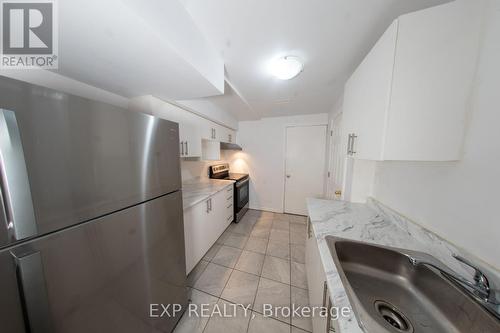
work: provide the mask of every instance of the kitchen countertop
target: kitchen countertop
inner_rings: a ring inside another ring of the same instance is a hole
[[[492,277],[496,278],[494,285],[498,289],[500,278],[500,273],[490,266],[480,262],[465,251],[456,247],[428,230],[393,211],[373,199],[369,199],[368,204],[351,203],[338,201],[308,198],[307,203],[310,222],[317,240],[322,263],[326,274],[328,287],[333,305],[339,308],[346,307],[352,308],[325,239],[325,236],[330,235],[347,239],[367,242],[380,245],[396,247],[425,252],[435,257],[460,274],[473,278],[451,255],[459,254],[478,264],[488,277],[491,285]],[[341,333],[353,333],[364,332],[359,326],[352,310],[348,317],[339,317],[338,324]]]
[[[231,185],[235,182],[232,180],[204,179],[195,179],[190,180],[182,182],[182,188],[183,208],[184,210],[193,206],[200,202],[201,202],[230,185]]]

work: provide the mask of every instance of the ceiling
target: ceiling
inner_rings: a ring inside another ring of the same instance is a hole
[[[226,81],[231,85],[230,94],[224,97],[209,97],[204,99],[231,113],[240,121],[265,117],[329,112],[337,98],[341,95],[346,80],[392,21],[401,14],[443,3],[450,0],[250,0],[180,0],[190,14],[201,31],[220,53],[225,63]],[[284,55],[298,55],[304,62],[304,71],[293,80],[283,81],[273,78],[265,68],[271,59]]]

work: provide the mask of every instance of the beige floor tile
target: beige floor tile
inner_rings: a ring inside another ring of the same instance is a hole
[[[290,246],[288,242],[284,241],[270,241],[268,244],[266,254],[272,256],[278,257],[280,258],[289,260],[290,258]]]
[[[293,223],[299,223],[306,224],[307,222],[307,218],[306,216],[296,215],[290,215],[290,222]]]
[[[220,244],[220,245],[224,244],[225,240],[231,235],[231,233],[228,229],[230,228],[227,228],[221,236],[217,239],[216,244]]]
[[[201,275],[206,268],[209,263],[208,261],[201,260],[193,269],[188,275],[187,280],[187,285],[191,287],[194,286],[195,283]]]
[[[295,262],[291,262],[291,285],[297,287],[304,289],[308,289],[307,281],[306,270],[305,264],[303,264]]]
[[[234,234],[232,233],[225,239],[224,244],[224,245],[238,248],[243,249],[245,245],[248,238],[248,236],[244,236],[239,234]]]
[[[238,260],[238,259],[241,254],[242,250],[239,249],[234,247],[226,246],[221,246],[221,247],[215,256],[212,260],[212,262],[220,265],[228,267],[233,268]]]
[[[305,247],[304,245],[296,244],[292,244],[290,245],[291,249],[291,260],[295,262],[304,263],[305,263]]]
[[[208,250],[203,259],[203,260],[210,261],[213,259],[221,247],[221,245],[216,243]]]
[[[270,235],[271,229],[272,228],[257,226],[255,226],[252,231],[250,235],[251,237],[255,237],[259,238],[268,239]]]
[[[238,223],[233,223],[232,225],[231,232],[234,233],[246,235],[249,236],[252,231],[256,220],[244,219]]]
[[[289,242],[289,231],[280,230],[272,229],[269,237],[270,241],[276,241]]]
[[[305,234],[306,232],[307,226],[306,224],[298,223],[290,223],[290,232],[294,232],[301,233]]]
[[[301,329],[293,326],[291,328],[291,333],[307,333],[307,331]]]
[[[274,220],[272,225],[272,229],[278,230],[289,231],[290,229],[290,225],[288,221],[286,221]]]
[[[247,242],[245,248],[245,250],[251,251],[263,254],[267,253],[266,252],[268,241],[267,239],[260,238],[254,237],[250,237]]]
[[[220,296],[224,287],[230,276],[232,269],[211,263],[209,263],[204,271],[195,283],[194,288],[205,292],[215,296]]]
[[[307,236],[305,233],[290,232],[290,243],[294,244],[305,245],[305,243]]]
[[[290,333],[290,325],[281,321],[276,320],[270,317],[266,317],[256,312],[254,312],[249,324],[248,333]]]
[[[262,277],[263,277],[284,283],[286,284],[290,284],[290,261],[279,258],[265,255],[264,263],[262,273]]]
[[[236,316],[226,317],[220,316],[216,314],[210,318],[206,327],[204,333],[245,333],[247,330],[248,324],[251,317],[252,316],[251,311],[245,312],[241,306],[236,306]],[[217,304],[221,312],[224,311],[223,306],[225,305],[228,312],[232,311],[234,305],[221,299]]]
[[[235,304],[242,304],[246,306],[248,305],[252,306],[254,301],[259,281],[259,277],[255,275],[247,273],[234,270],[231,275],[220,297]]]
[[[282,283],[264,278],[261,277],[258,288],[253,309],[258,312],[264,314],[264,304],[269,304],[273,306],[273,308],[282,307],[290,307],[290,285]],[[283,317],[280,312],[273,312],[271,317],[273,317],[287,323],[290,323],[290,317]]]
[[[242,271],[260,276],[264,260],[264,255],[259,253],[244,250],[240,256],[235,268]]]
[[[289,222],[290,220],[290,216],[289,214],[285,214],[275,213],[274,218],[274,220],[287,221]]]
[[[308,291],[303,289],[294,287],[292,285],[291,290],[291,303],[298,307],[304,307],[309,306],[309,298]],[[292,316],[291,321],[292,325],[298,327],[307,331],[312,332],[312,322],[310,317],[302,317]]]
[[[186,311],[174,330],[174,333],[201,333],[204,329],[209,319],[209,318],[200,316],[201,310],[201,306],[207,306],[204,304],[208,304],[208,311],[211,312],[214,306],[217,302],[218,298],[208,294],[195,289],[190,289],[188,296],[191,304],[197,304],[197,311],[190,312]]]

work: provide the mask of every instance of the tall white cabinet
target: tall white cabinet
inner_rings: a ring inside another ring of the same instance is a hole
[[[447,161],[460,160],[465,127],[466,115],[470,106],[470,100],[475,73],[480,37],[482,9],[482,2],[458,0],[447,4],[404,15],[393,22],[346,83],[344,97],[344,113],[343,117],[344,133],[349,139],[348,154],[357,159],[380,160]]]

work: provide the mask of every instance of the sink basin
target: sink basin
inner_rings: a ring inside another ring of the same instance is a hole
[[[452,283],[437,271],[426,266],[415,266],[410,263],[408,256],[416,252],[400,249],[380,246],[328,236],[326,238],[335,263],[360,326],[368,333],[390,332],[399,333],[404,332],[427,333],[455,332],[468,333],[500,333],[500,321],[484,308],[461,288]]]

